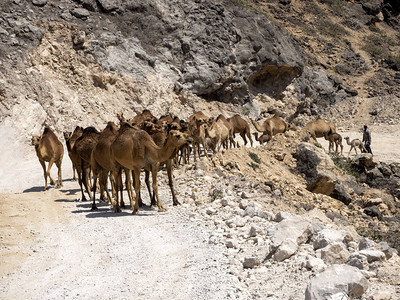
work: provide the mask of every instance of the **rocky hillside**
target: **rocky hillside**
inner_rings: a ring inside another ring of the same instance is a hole
[[[315,115],[322,115],[341,123],[351,123],[356,116],[363,122],[398,124],[399,66],[398,5],[397,1],[303,1],[299,2],[283,1],[120,1],[94,0],[70,1],[34,0],[30,1],[8,0],[0,9],[0,103],[0,121],[6,125],[17,126],[26,137],[41,130],[44,123],[51,124],[58,130],[70,129],[78,123],[82,125],[101,125],[123,110],[128,117],[147,107],[159,115],[169,112],[185,117],[195,110],[237,112],[258,117],[261,113],[277,110],[276,101],[280,101],[278,108],[286,117],[299,118],[298,123],[302,126],[304,117],[311,118]]]

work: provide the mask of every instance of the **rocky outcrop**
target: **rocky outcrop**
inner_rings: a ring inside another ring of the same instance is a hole
[[[309,143],[303,143],[298,144],[295,155],[297,162],[297,168],[300,172],[305,174],[308,185],[307,189],[313,192],[328,195],[347,204],[351,203],[352,199],[348,191],[353,189],[346,181],[342,181],[335,173],[335,166],[332,160],[324,150]]]

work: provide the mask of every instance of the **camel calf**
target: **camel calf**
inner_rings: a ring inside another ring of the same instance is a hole
[[[340,145],[341,149],[341,155],[343,155],[343,150],[342,137],[340,134],[336,133],[332,133],[325,135],[325,140],[328,140],[329,142],[329,154],[331,151],[331,149],[334,150],[334,145],[336,146],[335,151],[336,156],[338,153],[338,148]]]
[[[34,145],[40,163],[43,169],[44,174],[45,184],[44,190],[47,190],[48,186],[47,181],[48,176],[50,180],[50,184],[54,185],[55,183],[54,179],[51,176],[50,171],[53,164],[55,162],[58,169],[58,174],[57,189],[63,185],[62,183],[61,168],[64,151],[63,145],[62,144],[51,129],[46,126],[43,133],[40,137],[38,136],[32,136],[32,145]],[[49,162],[47,170],[46,169],[45,162]]]
[[[350,150],[348,154],[349,157],[350,153],[351,152],[353,148],[354,149],[356,153],[357,156],[358,152],[357,154],[357,148],[359,148],[361,152],[367,152],[367,151],[364,146],[361,140],[359,139],[353,139],[350,143],[350,139],[349,137],[345,137],[347,144],[351,146]]]
[[[255,136],[255,140],[259,142],[261,146],[262,145],[265,143],[266,143],[271,140],[271,136],[269,134],[265,133],[260,136],[258,136],[258,132],[254,132],[253,135]]]

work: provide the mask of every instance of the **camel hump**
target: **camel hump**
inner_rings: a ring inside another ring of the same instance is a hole
[[[46,126],[44,129],[43,134],[47,134],[52,132],[52,130],[48,127]]]
[[[99,133],[98,131],[95,127],[91,126],[87,127],[82,131],[85,133]]]

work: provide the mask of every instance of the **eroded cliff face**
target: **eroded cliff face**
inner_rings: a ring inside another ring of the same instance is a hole
[[[0,25],[1,53],[0,75],[1,121],[7,125],[20,124],[29,135],[47,123],[61,130],[72,127],[77,123],[85,125],[96,125],[114,117],[116,113],[123,111],[129,116],[147,107],[158,114],[170,112],[186,117],[191,111],[207,106],[207,100],[243,105],[260,93],[279,99],[284,97],[283,93],[295,78],[302,76],[304,66],[301,49],[293,38],[264,16],[246,8],[238,1],[136,1],[64,1],[8,1],[1,9]]]

